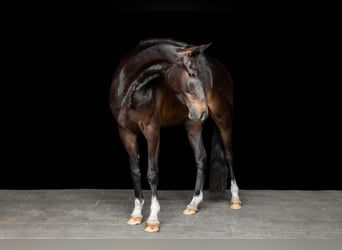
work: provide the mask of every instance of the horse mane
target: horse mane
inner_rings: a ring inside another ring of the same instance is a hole
[[[193,46],[186,43],[178,41],[174,39],[170,38],[150,38],[142,40],[141,40],[135,48],[130,51],[129,51],[122,55],[121,59],[119,60],[118,67],[120,69],[122,65],[126,62],[128,58],[132,57],[138,54],[142,51],[153,46],[161,44],[167,44],[172,45],[178,47],[185,48],[191,46]]]
[[[160,64],[154,64],[149,67],[138,75],[128,89],[121,103],[122,110],[121,111],[119,115],[118,120],[122,120],[125,119],[127,112],[128,108],[130,108],[132,104],[132,98],[135,92],[140,90],[150,82],[155,79],[162,76],[165,71],[166,71],[168,67],[168,63],[164,63]]]
[[[198,66],[199,78],[205,83],[210,83],[210,87],[212,87],[212,77],[211,72],[209,69],[210,67],[206,57],[203,53],[199,53],[201,54],[197,54],[196,58],[196,62]]]
[[[187,44],[182,42],[167,38],[164,39],[160,38],[153,38],[149,39],[141,40],[137,46],[133,49],[124,53],[121,57],[118,63],[118,65],[116,69],[116,74],[121,76],[121,72],[127,62],[136,56],[139,56],[140,53],[154,46],[166,45],[170,45],[175,47],[176,48],[181,47],[179,48],[183,48],[183,46],[187,46]],[[125,91],[128,95],[128,91],[124,85],[123,87],[119,87],[119,95],[122,95]],[[150,64],[149,66],[153,66],[159,67],[157,66],[163,62],[154,62],[154,64]],[[130,82],[128,87],[131,90],[129,91],[135,90],[130,88],[129,87],[132,83],[133,82]],[[140,79],[139,75],[138,76]]]
[[[183,48],[189,46],[187,43],[182,42],[169,38],[148,38],[150,39],[141,40],[135,48],[130,51],[126,52],[121,58],[118,65],[118,69],[117,74],[121,71],[125,63],[133,57],[136,56],[141,52],[154,46],[163,45],[171,45],[176,47]],[[137,76],[129,86],[127,90],[119,90],[119,92],[124,91],[126,92],[126,95],[122,101],[122,107],[129,105],[126,107],[130,107],[131,102],[131,98],[137,90],[144,86],[150,81],[156,78],[162,74],[156,72],[159,70],[166,67],[160,65],[164,63],[159,62],[151,65]],[[153,72],[154,76],[155,77],[151,78],[150,73]],[[149,77],[145,80],[143,78],[147,76]],[[137,88],[138,85],[143,85],[139,88]]]
[[[134,54],[137,54],[142,51],[150,47],[161,44],[167,44],[172,45],[178,47],[185,48],[190,46],[192,46],[186,43],[182,42],[181,42],[171,38],[150,38],[142,40],[138,43],[138,45],[133,49],[132,53]]]
[[[149,67],[138,75],[134,81],[130,86],[128,89],[127,94],[124,98],[121,105],[129,107],[131,106],[131,97],[133,96],[134,92],[139,90],[147,84],[152,80],[162,75],[163,72],[167,69],[167,65],[165,64],[154,64]]]
[[[183,48],[185,48],[193,46],[193,45],[170,38],[150,38],[142,40],[141,40],[135,48],[123,55],[121,59],[119,64],[125,63],[127,59],[134,56],[147,49],[153,46],[164,44],[165,45],[172,45],[176,47]]]
[[[182,42],[176,40],[171,38],[148,38],[150,39],[145,39],[139,42],[138,47],[141,46],[151,46],[156,44],[165,43],[177,46],[184,47],[189,46],[189,44]]]
[[[193,45],[170,38],[151,38],[140,41],[137,47],[135,48],[141,51],[152,46],[159,44],[166,44],[173,45],[179,47],[185,48],[193,46],[195,45]],[[209,66],[206,59],[205,55],[201,54],[196,55],[196,62],[198,66],[200,74],[201,79],[205,81],[206,82],[210,82],[211,80],[211,76],[209,71],[208,70]]]

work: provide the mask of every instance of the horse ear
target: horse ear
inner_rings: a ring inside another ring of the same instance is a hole
[[[211,44],[210,42],[209,44],[198,46],[201,48],[199,48],[201,53],[203,53],[203,51],[207,49]]]
[[[211,45],[211,43],[209,43],[209,44],[197,46],[193,46],[182,49],[179,53],[183,56],[189,55],[190,56],[195,54],[199,52],[201,53]]]

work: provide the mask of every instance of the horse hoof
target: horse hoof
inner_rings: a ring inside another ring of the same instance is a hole
[[[137,225],[141,224],[143,219],[142,217],[130,216],[130,217],[127,222],[127,224],[132,225]]]
[[[159,232],[160,228],[160,224],[158,223],[147,223],[145,226],[145,227],[144,231],[147,232]]]
[[[237,210],[241,209],[242,205],[241,201],[232,201],[230,204],[230,208],[233,209]]]
[[[190,207],[188,207],[183,210],[183,214],[188,215],[193,215],[197,213],[198,209]]]

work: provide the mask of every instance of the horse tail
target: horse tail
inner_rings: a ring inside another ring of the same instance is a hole
[[[221,192],[221,193],[225,192],[227,188],[228,172],[228,167],[224,152],[224,148],[220,133],[215,123],[212,137],[211,154],[210,158],[210,162],[209,191],[214,192]]]

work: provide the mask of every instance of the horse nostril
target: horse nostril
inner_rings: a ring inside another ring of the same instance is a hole
[[[200,117],[200,120],[203,121],[208,117],[207,113],[205,112],[203,112]]]

